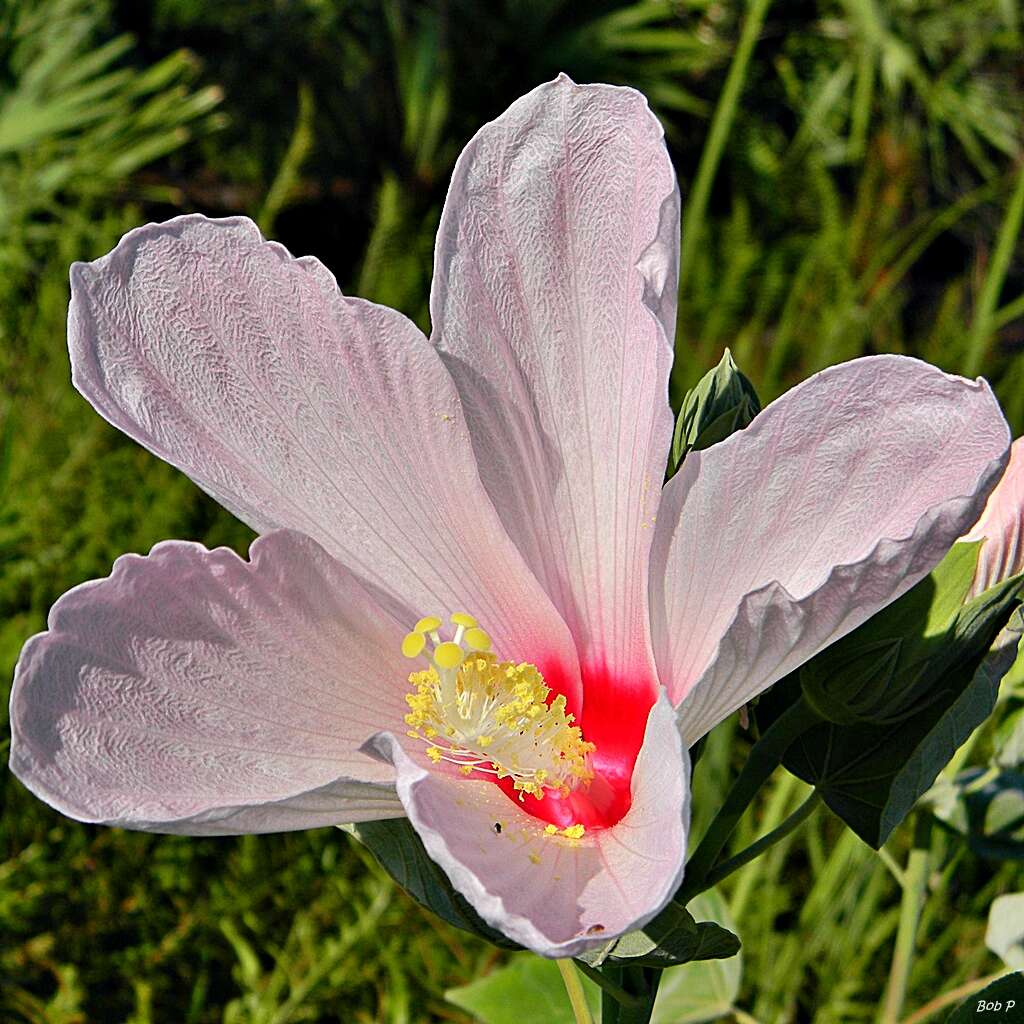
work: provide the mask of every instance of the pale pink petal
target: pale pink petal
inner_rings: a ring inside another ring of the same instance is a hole
[[[381,729],[402,728],[408,665],[397,650],[404,629],[324,550],[304,535],[282,530],[256,540],[248,563],[227,549],[182,542],[159,543],[148,556],[126,555],[117,560],[109,577],[80,585],[63,596],[50,611],[49,630],[30,639],[19,660],[11,699],[12,771],[39,797],[74,819],[160,832],[199,834],[281,831],[402,815],[392,770],[360,752],[360,745]]]
[[[1024,567],[1024,471],[1024,437],[1012,443],[1009,463],[1001,479],[991,494],[980,518],[963,540],[968,541],[984,540],[980,549],[976,574],[971,593],[974,597],[999,582],[1021,572]]]
[[[438,234],[431,305],[435,341],[455,379],[464,404],[483,481],[509,533],[574,633],[585,669],[595,665],[642,688],[647,700],[653,700],[656,686],[648,636],[647,567],[655,513],[672,430],[667,388],[674,333],[678,239],[678,191],[659,125],[638,91],[604,85],[578,86],[563,76],[526,94],[470,141],[456,167]]]
[[[607,942],[609,938],[642,925],[664,907],[681,882],[689,821],[689,759],[680,742],[671,705],[663,695],[651,710],[645,737],[632,777],[632,807],[614,827],[589,833],[576,842],[543,835],[544,822],[530,816],[493,784],[429,771],[412,762],[392,735],[376,736],[367,747],[396,768],[398,791],[408,815],[431,857],[442,867],[453,884],[487,923],[544,957],[569,957]]]
[[[691,744],[718,721],[902,594],[932,569],[969,524],[975,521],[1004,464],[1009,438],[1006,423],[986,382],[970,382],[904,356],[877,356],[835,366],[816,375],[775,401],[747,428],[706,451],[688,455],[682,469],[665,487],[652,563],[652,626],[659,670],[678,712],[685,740]]]
[[[282,246],[263,241],[255,224],[242,217],[216,221],[189,215],[132,231],[102,260],[73,266],[69,337],[74,383],[105,418],[155,453],[185,471],[211,495],[260,532],[279,527],[295,528],[311,536],[374,588],[409,623],[424,615],[467,610],[504,644],[506,656],[560,661],[570,678],[577,672],[569,633],[506,534],[480,482],[456,387],[434,349],[413,324],[394,310],[342,296],[332,275],[314,258],[293,259]]]

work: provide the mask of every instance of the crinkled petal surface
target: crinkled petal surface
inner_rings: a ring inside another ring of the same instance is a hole
[[[202,835],[281,831],[402,815],[390,769],[359,751],[361,744],[382,729],[402,728],[406,667],[397,648],[403,629],[338,562],[307,536],[282,530],[255,540],[249,563],[230,551],[177,541],[158,544],[148,556],[122,555],[108,578],[86,583],[63,595],[50,612],[49,630],[32,638],[21,653],[11,698],[12,770],[36,795],[74,819],[160,832]]]
[[[425,770],[407,757],[393,736],[385,734],[375,737],[367,747],[396,768],[399,797],[428,852],[487,923],[542,956],[571,957],[645,923],[663,908],[681,882],[689,820],[689,757],[681,745],[670,703],[663,695],[651,710],[644,741],[633,772],[631,810],[616,824],[575,841],[543,835],[544,822],[528,815],[491,784]]]
[[[622,688],[642,692],[637,744],[657,688],[650,652],[647,601],[648,554],[672,429],[667,387],[674,333],[678,242],[678,190],[660,127],[641,94],[631,89],[601,85],[578,86],[564,76],[525,95],[472,139],[457,162],[438,234],[431,304],[434,338],[459,388],[485,486],[514,541],[573,632],[585,667],[598,666]]]
[[[931,570],[980,511],[1005,463],[1009,429],[987,384],[951,376],[916,360],[897,355],[863,358],[822,371],[772,403],[747,428],[704,452],[692,453],[665,488],[652,561],[652,627],[659,669],[677,710],[685,741],[691,744],[731,712],[898,597]]]
[[[979,553],[977,570],[971,593],[974,597],[999,582],[1024,570],[1024,451],[1024,439],[1018,439],[1011,447],[1010,460],[1002,477],[992,493],[979,520],[963,539],[967,541],[984,540]]]
[[[254,224],[243,217],[215,221],[190,215],[131,231],[105,258],[73,267],[69,335],[74,383],[106,419],[186,474],[259,533],[286,526],[311,535],[369,585],[408,623],[428,613],[469,610],[503,643],[508,656],[557,659],[570,679],[578,675],[569,633],[505,532],[480,482],[457,392],[436,351],[413,324],[394,310],[342,296],[332,275],[314,258],[293,259],[280,244],[264,242]]]

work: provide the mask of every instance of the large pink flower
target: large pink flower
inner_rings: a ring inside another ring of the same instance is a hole
[[[118,560],[108,578],[79,586],[57,601],[46,631],[25,645],[12,694],[12,768],[39,797],[78,820],[187,835],[274,831],[407,815],[430,853],[485,920],[544,956],[570,956],[651,919],[681,882],[688,825],[688,746],[735,709],[915,584],[977,518],[1006,460],[1008,430],[989,389],[908,358],[880,355],[824,370],[771,405],[744,431],[688,459],[663,489],[672,424],[668,390],[676,305],[679,192],[658,124],[636,91],[560,79],[529,93],[472,139],[456,166],[437,241],[430,341],[399,313],[342,294],[323,265],[263,240],[251,221],[188,216],[131,231],[108,257],[73,268],[69,336],[75,385],[107,420],[177,467],[261,534],[247,562],[229,551],[174,541]]]

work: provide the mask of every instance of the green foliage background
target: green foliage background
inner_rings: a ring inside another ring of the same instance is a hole
[[[616,81],[643,89],[664,121],[686,204],[675,398],[730,347],[765,401],[822,366],[873,351],[906,352],[993,382],[1016,432],[1024,428],[1024,268],[1016,246],[1024,204],[1021,10],[1015,0],[804,0],[782,4],[717,0],[414,2],[355,0],[104,0],[0,0],[0,676],[8,681],[19,649],[64,589],[107,572],[114,557],[173,536],[246,549],[250,533],[174,471],[108,428],[71,389],[64,340],[69,262],[101,256],[129,226],[194,208],[212,215],[245,212],[297,254],[317,254],[351,291],[398,307],[425,325],[433,236],[452,163],[468,136],[520,94],[564,69],[579,81]],[[0,1020],[42,1022],[468,1021],[443,993],[482,974],[504,955],[429,918],[392,885],[350,838],[337,831],[197,841],[131,834],[70,823],[31,797],[0,766]],[[884,985],[898,913],[898,888],[884,861],[823,813],[724,886],[744,945],[743,1020],[840,1022],[873,1018]],[[999,966],[982,942],[986,907],[1020,873],[940,839],[908,1007]],[[714,733],[696,778],[698,832],[748,743],[732,722]],[[737,849],[794,808],[806,787],[781,772],[736,840]],[[899,853],[910,840],[901,831],[890,845]]]

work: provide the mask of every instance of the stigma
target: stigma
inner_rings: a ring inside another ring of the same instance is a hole
[[[453,631],[450,639],[441,638],[442,620],[434,616],[422,618],[402,642],[402,654],[411,659],[422,659],[427,667],[408,676],[414,691],[406,695],[408,736],[426,743],[426,756],[436,764],[444,761],[457,765],[463,775],[478,773],[511,780],[520,801],[527,795],[542,799],[547,791],[567,796],[571,790],[594,779],[588,760],[596,746],[584,740],[572,714],[566,714],[566,699],[562,694],[549,701],[551,691],[535,665],[499,660],[491,650],[491,639],[472,616],[458,612],[449,617]]]

